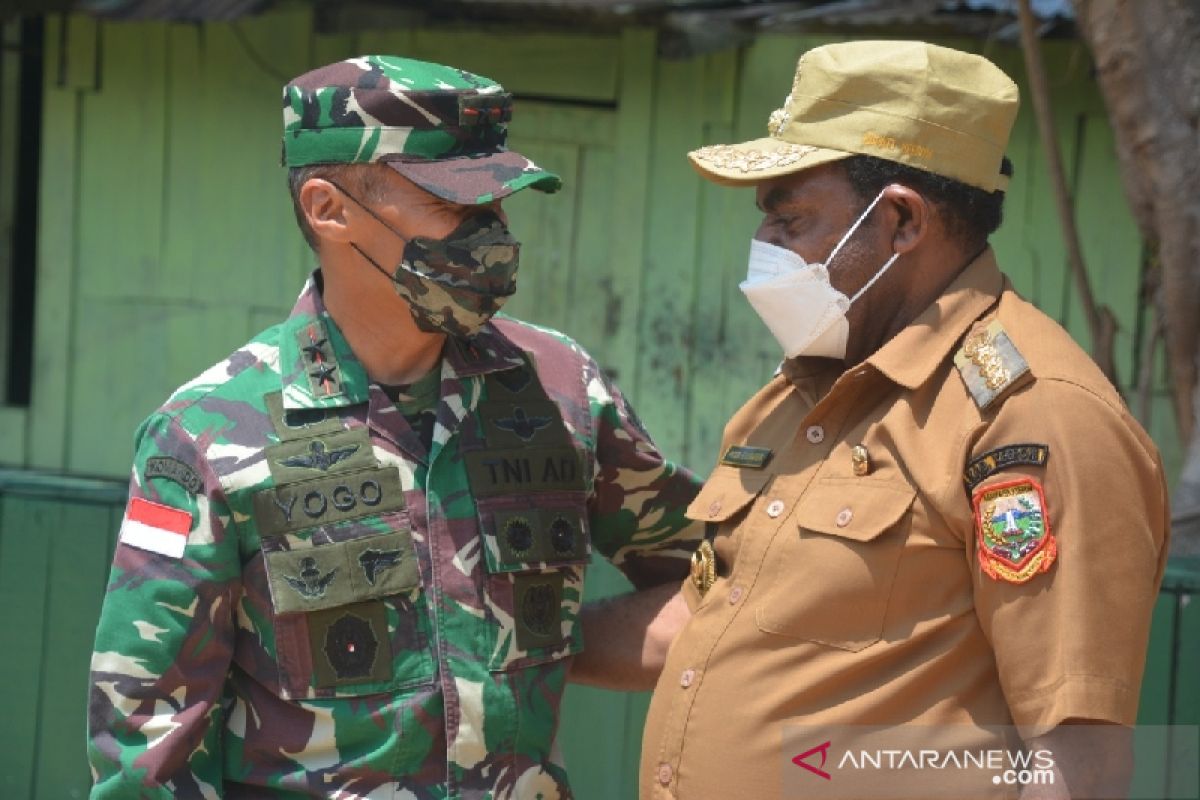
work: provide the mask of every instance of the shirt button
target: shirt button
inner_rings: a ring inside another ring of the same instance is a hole
[[[734,586],[730,592],[728,600],[731,605],[736,604],[741,599],[743,592],[742,586]]]
[[[814,425],[807,428],[806,432],[806,436],[809,442],[815,444],[819,444],[824,440],[825,434],[823,427],[819,425]]]
[[[695,671],[692,669],[687,669],[683,671],[680,680],[680,685],[684,688],[688,688],[693,683],[695,676]]]
[[[784,501],[776,499],[774,500],[767,506],[766,511],[767,515],[772,518],[776,518],[781,515],[785,507]]]
[[[719,501],[713,501],[708,508],[708,512],[710,516],[715,516],[721,511],[722,507],[722,503]]]
[[[838,512],[835,522],[838,527],[845,527],[849,524],[853,517],[853,511],[849,508],[844,508]]]
[[[666,763],[661,763],[658,768],[657,773],[658,780],[664,787],[670,784],[672,779],[673,773],[672,767]]]

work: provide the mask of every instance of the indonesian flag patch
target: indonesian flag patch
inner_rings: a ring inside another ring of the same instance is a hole
[[[1041,486],[1036,480],[1024,478],[978,489],[973,496],[977,537],[977,556],[983,571],[993,579],[1019,584],[1027,582],[1037,574],[1047,572],[1057,557],[1057,542],[1051,532],[1044,494]]]
[[[120,531],[120,541],[125,544],[173,558],[179,558],[183,555],[192,522],[192,516],[189,512],[157,503],[135,496],[129,502]]]

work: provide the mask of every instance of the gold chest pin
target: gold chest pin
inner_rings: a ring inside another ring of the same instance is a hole
[[[715,566],[715,552],[710,541],[705,539],[692,554],[690,570],[690,577],[702,597],[715,582],[716,575]]]
[[[851,455],[853,473],[857,476],[865,476],[869,474],[871,470],[871,463],[869,453],[866,447],[862,445],[857,445],[852,448]]]

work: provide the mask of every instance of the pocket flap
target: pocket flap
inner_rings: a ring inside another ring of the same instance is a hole
[[[909,510],[915,498],[915,491],[909,484],[899,481],[874,481],[857,478],[819,478],[797,505],[796,518],[800,527],[820,533],[861,541],[869,541],[890,528]]]
[[[731,518],[753,501],[772,477],[771,473],[725,466],[718,466],[706,481],[700,492],[688,507],[686,514],[690,519],[701,522],[722,522]]]

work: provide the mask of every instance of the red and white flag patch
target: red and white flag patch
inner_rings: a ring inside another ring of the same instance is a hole
[[[148,551],[179,559],[184,552],[192,522],[192,516],[189,512],[150,501],[136,496],[130,500],[120,531],[120,542]]]

